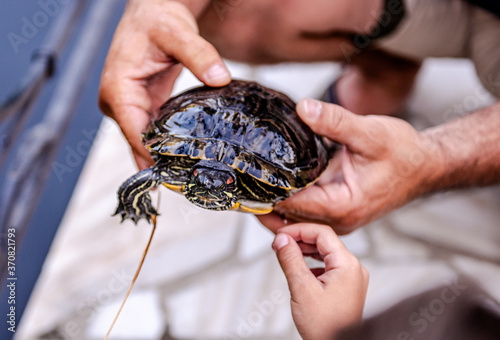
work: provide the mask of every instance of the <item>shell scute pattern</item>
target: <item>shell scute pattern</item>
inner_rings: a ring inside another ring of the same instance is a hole
[[[190,100],[170,100],[161,110],[166,113],[150,126],[149,132],[145,134],[144,141],[153,150],[162,155],[188,156],[196,159],[219,160],[236,169],[270,185],[285,188],[301,187],[307,183],[307,177],[316,177],[320,173],[314,170],[319,162],[311,163],[311,159],[327,157],[318,153],[318,142],[310,139],[310,131],[295,114],[291,99],[283,100],[284,95],[276,93],[267,93],[258,85],[251,83],[244,83],[245,91],[233,91],[227,95],[214,97],[212,93],[214,89],[206,88],[206,91],[197,91]],[[313,172],[308,176],[301,178],[295,172]],[[158,139],[158,132],[162,137]]]

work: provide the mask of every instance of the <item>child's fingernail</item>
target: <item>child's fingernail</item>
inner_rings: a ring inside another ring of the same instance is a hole
[[[274,244],[275,249],[278,250],[279,250],[288,244],[288,238],[286,235],[282,234],[278,234],[275,239]]]
[[[306,102],[306,110],[307,116],[311,119],[315,119],[320,115],[322,107],[321,103],[319,101],[311,99],[307,99]]]

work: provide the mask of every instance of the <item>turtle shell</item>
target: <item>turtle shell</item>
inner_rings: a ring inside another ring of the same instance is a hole
[[[328,160],[328,153],[322,139],[313,133],[307,125],[302,122],[295,112],[295,103],[285,95],[252,82],[234,80],[226,87],[214,88],[205,86],[192,89],[168,100],[161,108],[157,119],[151,121],[143,135],[143,142],[149,149],[153,157],[158,159],[159,155],[168,156],[184,156],[193,159],[220,161],[235,169],[271,186],[290,190],[303,188],[315,180],[326,167]]]

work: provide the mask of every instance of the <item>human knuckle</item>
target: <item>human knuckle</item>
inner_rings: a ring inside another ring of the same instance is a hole
[[[357,271],[361,271],[362,266],[358,259],[352,253],[348,253],[348,254],[345,258],[345,263],[349,265],[349,269],[350,268]]]
[[[373,153],[379,156],[383,155],[388,151],[392,144],[386,142],[391,132],[385,124],[377,117],[368,117],[365,119],[369,119],[368,123],[366,126],[364,133],[366,139],[367,145],[371,147]]]
[[[156,33],[166,35],[171,39],[176,39],[183,35],[182,33],[190,32],[191,33],[198,33],[198,28],[195,21],[191,16],[191,13],[182,5],[178,3],[171,1],[169,7],[167,7],[166,12],[164,16],[160,16],[158,25],[154,25],[153,29],[154,29]]]
[[[296,268],[293,264],[298,260],[299,256],[296,254],[288,252],[285,252],[281,254],[282,263],[283,262],[287,267],[291,268],[291,271],[289,272],[292,272],[296,270]]]
[[[167,39],[174,42],[178,40],[182,37],[184,32],[188,31],[185,22],[177,17],[173,15],[165,15],[164,17],[160,18],[158,22],[150,27],[149,33],[152,38],[157,41],[165,40]]]
[[[194,59],[209,60],[210,58],[216,50],[215,49],[211,44],[206,41],[202,39],[192,39],[192,41],[190,45],[195,46],[192,50],[192,58]]]
[[[192,15],[188,8],[187,9],[186,5],[181,2],[173,1],[169,1],[162,5],[165,9],[166,13],[167,13],[172,17],[180,17],[178,18],[192,17]]]
[[[335,105],[328,105],[326,112],[327,117],[325,127],[331,132],[335,133],[341,131],[345,123],[346,113],[344,109],[339,106]]]
[[[149,35],[152,40],[156,42],[164,40],[174,41],[177,39],[178,35],[176,31],[176,25],[172,22],[167,20],[163,20],[157,25],[152,26],[149,31]]]
[[[319,235],[323,235],[328,233],[331,228],[329,225],[323,224],[319,224],[313,224],[307,227],[312,227],[311,231],[312,230],[313,230]]]
[[[318,229],[323,232],[327,232],[331,231],[331,227],[329,225],[325,224],[318,224]]]
[[[369,117],[366,119],[370,119],[369,124],[367,124],[367,134],[374,137],[379,137],[387,134],[389,131],[387,124],[384,123],[382,119],[378,119],[381,117],[377,117],[371,116],[373,117]]]

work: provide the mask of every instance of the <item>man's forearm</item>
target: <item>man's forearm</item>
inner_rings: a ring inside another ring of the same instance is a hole
[[[423,135],[429,138],[439,150],[440,159],[436,159],[438,172],[429,177],[432,181],[428,191],[432,192],[456,188],[490,185],[500,183],[500,101],[493,105],[451,122],[424,131]]]

